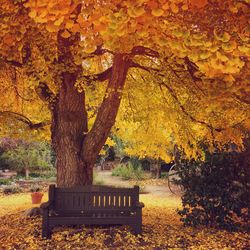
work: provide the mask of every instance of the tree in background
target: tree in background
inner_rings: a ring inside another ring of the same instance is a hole
[[[109,0],[101,1],[61,0],[57,1],[43,0],[33,1],[3,0],[0,7],[1,20],[0,25],[0,62],[1,76],[0,86],[5,98],[1,98],[1,114],[2,122],[1,133],[11,132],[17,134],[16,124],[24,123],[28,129],[35,132],[50,125],[52,142],[57,158],[57,185],[62,186],[74,186],[92,183],[93,177],[92,169],[98,154],[105,142],[118,115],[117,131],[125,136],[130,133],[134,152],[159,151],[163,159],[167,158],[166,149],[169,145],[181,144],[191,156],[198,151],[197,138],[206,138],[211,147],[217,142],[225,143],[231,140],[241,145],[245,131],[249,129],[249,86],[246,79],[249,72],[249,40],[248,33],[249,1],[181,0],[161,0],[119,1]],[[133,140],[133,133],[139,139],[138,143]],[[121,96],[125,97],[121,105]]]
[[[29,177],[29,173],[35,170],[41,170],[48,169],[52,168],[51,157],[51,151],[48,144],[46,143],[19,143],[16,147],[12,147],[4,151],[4,152],[1,156],[2,159],[8,164],[9,168],[15,170],[19,173],[25,173],[25,176],[27,180]]]

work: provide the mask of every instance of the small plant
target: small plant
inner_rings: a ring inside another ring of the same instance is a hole
[[[41,190],[41,188],[37,185],[33,185],[32,187],[31,185],[30,191],[33,192],[40,192]]]
[[[40,204],[43,196],[43,193],[39,191],[41,191],[41,188],[37,185],[35,185],[31,187],[30,190],[32,192],[31,194],[32,204]]]
[[[9,186],[4,188],[3,191],[4,194],[13,194],[22,192],[22,189],[20,187],[16,186],[12,185],[14,186]]]
[[[9,185],[11,182],[9,179],[0,179],[0,185]]]

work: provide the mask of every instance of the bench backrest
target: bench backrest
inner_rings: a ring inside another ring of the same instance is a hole
[[[104,186],[85,186],[74,188],[58,188],[54,185],[50,185],[49,190],[49,200],[53,201],[53,207],[56,212],[63,213],[93,212],[118,211],[132,211],[135,209],[135,205],[139,200],[139,187],[134,185],[134,188],[119,188]]]

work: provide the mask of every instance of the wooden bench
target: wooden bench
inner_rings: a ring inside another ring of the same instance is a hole
[[[56,226],[63,225],[79,225],[83,224],[88,225],[131,225],[133,228],[136,234],[141,233],[142,221],[142,209],[145,205],[139,201],[139,187],[134,185],[134,188],[117,188],[105,186],[86,186],[75,188],[58,188],[53,185],[49,185],[49,198],[48,202],[41,204],[42,212],[43,210],[42,233],[42,238],[51,238],[52,229]]]

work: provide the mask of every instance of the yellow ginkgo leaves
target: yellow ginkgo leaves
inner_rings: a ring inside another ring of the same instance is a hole
[[[156,17],[159,17],[163,15],[164,14],[164,10],[159,8],[155,9],[152,10],[152,15]]]
[[[64,38],[68,38],[72,35],[71,34],[68,30],[64,30],[61,34],[62,37]]]

